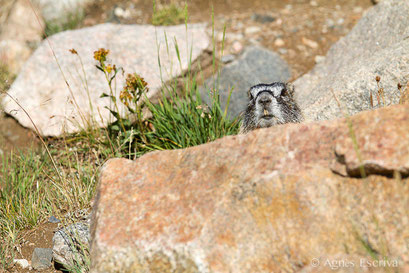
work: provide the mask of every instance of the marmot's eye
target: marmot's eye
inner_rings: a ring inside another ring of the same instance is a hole
[[[287,89],[284,88],[281,92],[280,96],[288,96],[288,92]]]

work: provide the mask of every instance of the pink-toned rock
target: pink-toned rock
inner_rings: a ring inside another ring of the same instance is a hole
[[[29,57],[33,49],[41,42],[45,25],[40,13],[38,19],[32,9],[37,9],[36,5],[31,6],[27,0],[18,0],[5,6],[7,10],[8,15],[1,27],[0,42],[0,63],[6,65],[13,74],[19,73],[18,72],[24,63]]]
[[[332,272],[322,261],[326,259],[364,259],[378,266],[368,270],[358,263],[338,272],[380,272],[408,267],[409,261],[408,239],[409,235],[409,180],[389,177],[395,172],[407,178],[409,165],[409,107],[397,106],[364,113],[350,118],[367,178],[354,178],[357,160],[347,121],[343,119],[307,124],[292,124],[257,130],[246,135],[230,136],[208,144],[187,149],[150,153],[135,161],[123,159],[112,159],[103,167],[93,213],[91,232],[92,240],[91,251],[92,265],[91,272],[273,272]],[[334,162],[346,168],[345,177],[332,171]],[[379,263],[384,259],[397,262],[386,266]],[[314,267],[316,258],[322,263]]]
[[[101,98],[101,93],[109,93],[109,87],[104,75],[95,67],[94,52],[100,48],[105,48],[111,50],[107,58],[118,67],[122,67],[126,73],[136,73],[142,76],[146,81],[150,91],[146,94],[150,98],[158,94],[162,84],[179,75],[188,68],[189,60],[194,61],[210,44],[210,40],[205,31],[206,24],[189,24],[187,30],[185,25],[162,27],[155,27],[151,25],[120,25],[107,23],[77,30],[66,31],[55,34],[41,44],[25,64],[10,89],[9,94],[16,98],[22,106],[29,114],[43,136],[60,136],[66,133],[77,132],[92,125],[103,127],[115,119],[105,107],[112,107],[112,103],[108,97]],[[6,97],[3,101],[4,110],[18,120],[23,126],[34,129],[32,122],[27,116],[10,98]],[[119,100],[119,94],[125,83],[126,74],[118,73],[113,85],[113,91]],[[126,115],[126,107],[119,102],[118,108],[121,115]],[[180,64],[175,48],[177,42],[179,48]],[[79,55],[70,54],[69,49],[75,49]],[[160,57],[161,65],[157,64]]]

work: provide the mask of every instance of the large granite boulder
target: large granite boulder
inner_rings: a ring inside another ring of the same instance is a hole
[[[357,114],[349,120],[343,119],[306,124],[290,124],[257,130],[246,135],[230,136],[211,143],[186,149],[150,153],[134,161],[123,159],[111,159],[102,169],[91,222],[91,272],[298,272],[332,272],[327,259],[335,266],[341,267],[340,272],[383,272],[402,268],[409,263],[408,237],[409,155],[409,108],[402,105]],[[348,262],[363,259],[364,267],[374,266],[367,271],[358,263],[341,266],[343,257]],[[354,135],[348,130],[352,124]],[[390,261],[384,266],[381,261]]]
[[[106,125],[110,119],[110,112],[103,106],[109,106],[111,102],[108,98],[99,98],[103,92],[109,93],[108,85],[103,73],[97,70],[93,52],[103,47],[110,50],[109,59],[118,66],[123,67],[126,73],[137,73],[143,77],[148,84],[149,90],[148,97],[155,96],[162,84],[162,80],[166,82],[187,68],[191,53],[192,62],[210,45],[210,40],[206,33],[204,24],[198,24],[188,25],[187,33],[184,25],[165,27],[156,27],[149,25],[125,25],[103,24],[78,30],[59,33],[49,38],[49,42],[45,40],[25,64],[21,72],[9,90],[9,94],[17,99],[36,124],[42,135],[51,136],[61,136],[64,132],[71,133],[77,131],[93,122],[100,126]],[[24,112],[9,98],[5,97],[3,102],[5,111],[14,117],[25,127],[33,128],[32,123]],[[124,84],[124,75],[118,73],[116,81],[113,85],[117,87],[115,92],[119,97],[119,92]],[[174,45],[174,40],[178,43],[181,61],[180,66]],[[83,61],[83,68],[77,55],[72,54],[68,51],[74,48]],[[165,32],[169,46],[169,53],[167,50]],[[158,63],[158,54],[161,61],[161,69]],[[121,113],[125,109],[119,104]],[[58,62],[53,57],[54,52]]]
[[[24,63],[30,56],[34,48],[35,48],[41,43],[43,32],[45,25],[41,16],[37,17],[31,8],[36,8],[35,5],[31,6],[28,1],[22,0],[17,0],[15,1],[7,1],[1,7],[3,12],[7,14],[4,19],[0,21],[0,65],[6,65],[8,70],[13,74],[17,74]]]
[[[200,90],[202,96],[208,104],[212,104],[209,98],[209,92],[215,88],[219,90],[221,105],[224,111],[230,92],[232,91],[229,104],[228,113],[232,118],[236,117],[245,110],[248,102],[248,97],[247,93],[251,86],[261,83],[271,83],[277,81],[288,81],[291,75],[289,66],[278,54],[258,46],[252,46],[245,49],[239,58],[221,69],[220,73],[206,80]]]
[[[331,47],[324,62],[320,63],[310,72],[295,81],[296,97],[307,119],[315,120],[330,119],[343,116],[331,91],[335,93],[336,97],[341,101],[342,107],[352,114],[371,108],[370,99],[370,92],[376,98],[375,94],[378,90],[376,76],[381,76],[381,87],[385,89],[386,105],[399,102],[399,91],[396,84],[400,83],[404,86],[409,79],[409,1],[393,0],[385,0],[370,9],[351,31],[347,36],[341,39]],[[378,106],[377,99],[373,100],[376,108]]]

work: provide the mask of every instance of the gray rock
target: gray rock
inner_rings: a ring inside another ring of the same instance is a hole
[[[35,248],[33,252],[31,262],[31,266],[36,270],[41,270],[45,269],[50,268],[53,255],[53,250],[49,248]]]
[[[225,55],[221,57],[221,61],[225,64],[229,63],[233,61],[234,61],[235,57],[234,55],[230,54],[226,55]]]
[[[47,136],[60,136],[65,132],[70,133],[78,131],[86,126],[88,122],[94,120],[97,126],[106,126],[111,118],[111,114],[103,107],[111,105],[109,98],[99,98],[103,92],[109,93],[108,85],[103,73],[97,70],[95,66],[96,62],[93,58],[94,52],[100,48],[105,48],[110,50],[108,57],[116,65],[124,68],[126,73],[137,73],[145,79],[149,88],[148,97],[154,96],[162,85],[161,72],[158,63],[158,50],[161,62],[162,72],[162,78],[165,82],[178,75],[187,68],[191,48],[193,62],[210,44],[210,40],[205,31],[205,24],[198,24],[188,25],[188,42],[186,42],[186,30],[184,25],[165,27],[156,27],[148,25],[125,25],[103,24],[74,31],[66,31],[54,35],[49,39],[64,74],[71,89],[67,85],[49,47],[49,43],[44,41],[25,64],[9,91],[10,95],[18,99],[20,103],[29,114],[39,129],[41,134]],[[22,125],[34,129],[29,119],[10,98],[6,97],[3,102],[5,111],[17,119]],[[91,110],[81,66],[78,56],[68,52],[72,48],[76,49],[83,62],[91,102],[93,106]],[[124,84],[124,75],[118,73],[116,81],[117,87],[116,91],[117,97]],[[174,45],[175,38],[179,46],[182,68],[180,68]],[[120,113],[125,113],[125,107],[119,104]],[[169,46],[169,55],[166,48],[165,32]]]
[[[48,222],[53,223],[57,223],[62,222],[54,216],[50,216],[52,217],[49,217]]]
[[[251,86],[260,83],[269,83],[277,81],[287,81],[290,77],[290,70],[286,62],[276,53],[257,46],[245,48],[243,53],[238,59],[222,68],[220,72],[220,77],[217,81],[217,76],[211,78],[206,80],[203,86],[199,89],[205,101],[210,105],[210,102],[208,94],[214,83],[219,83],[220,97],[223,111],[224,109],[231,89],[233,88],[229,106],[228,113],[231,117],[235,117],[245,110],[248,100],[247,92]]]
[[[252,15],[251,19],[257,22],[262,23],[270,23],[275,21],[276,19],[276,18],[270,15],[266,14],[260,14],[256,13]]]
[[[81,222],[73,224],[67,227],[57,231],[54,235],[53,240],[53,257],[55,262],[62,265],[66,268],[69,268],[73,266],[77,263],[84,263],[84,252],[88,250],[90,241],[89,221],[87,222]]]
[[[39,5],[42,15],[46,21],[51,21],[55,23],[61,22],[59,23],[67,22],[73,14],[83,13],[85,6],[95,0],[57,0],[59,1],[51,0],[34,0],[35,3]]]
[[[381,77],[381,85],[385,90],[386,104],[396,104],[399,99],[399,91],[396,87],[398,83],[405,84],[409,77],[409,1],[391,0],[385,0],[372,8],[367,13],[357,24],[348,35],[332,46],[324,60],[316,65],[314,69],[294,82],[296,98],[307,120],[315,120],[332,119],[343,115],[331,91],[333,91],[345,110],[351,115],[364,110],[371,109],[370,100],[370,93],[377,91],[376,75]]]

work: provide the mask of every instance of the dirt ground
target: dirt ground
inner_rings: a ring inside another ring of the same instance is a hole
[[[312,69],[315,64],[320,61],[334,42],[346,35],[372,4],[370,0],[289,0],[285,1],[271,0],[218,0],[210,1],[190,0],[188,3],[189,23],[202,22],[208,22],[211,30],[212,6],[215,14],[215,28],[220,33],[226,23],[226,54],[238,54],[243,47],[252,44],[258,44],[277,52],[287,61],[292,70],[292,79],[295,79]],[[151,21],[152,13],[152,0],[98,0],[88,8],[82,27],[107,22],[147,24]],[[0,121],[0,151],[7,152],[13,149],[26,147],[39,144],[32,132],[22,128],[12,119],[1,116]],[[26,232],[19,256],[30,261],[34,247],[52,247],[52,237],[55,227],[51,224],[40,224],[36,230]],[[117,16],[114,11],[119,9],[125,12],[126,16]],[[32,271],[22,271],[15,267],[9,272],[34,272]],[[216,38],[220,45],[221,38],[219,33]],[[43,272],[56,272],[53,268]]]

